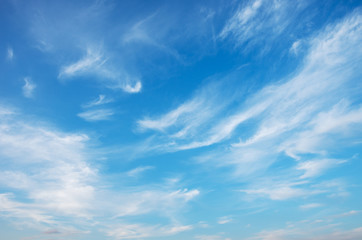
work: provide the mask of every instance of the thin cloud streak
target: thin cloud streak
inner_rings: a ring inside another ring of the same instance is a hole
[[[23,95],[27,98],[31,98],[33,97],[33,93],[36,87],[36,84],[30,79],[32,78],[26,77],[25,76],[24,81],[25,83],[22,88],[23,92]]]
[[[83,3],[81,9],[77,4],[63,5],[62,13],[69,18],[60,17],[58,11],[54,9],[47,9],[38,3],[28,8],[37,13],[28,17],[29,29],[31,34],[36,42],[39,49],[50,56],[56,58],[59,69],[58,79],[62,80],[71,79],[75,80],[86,77],[101,84],[101,85],[111,89],[122,90],[128,93],[136,93],[140,92],[142,87],[141,78],[136,74],[128,72],[124,64],[126,61],[122,54],[114,54],[114,47],[111,51],[107,46],[110,39],[105,37],[105,29],[110,29],[109,25],[104,26],[104,20],[108,14],[112,12],[112,5],[104,1],[94,1],[88,5]],[[117,30],[117,25],[112,27]],[[88,26],[93,24],[94,28]],[[79,56],[77,59],[75,53]]]
[[[90,110],[82,112],[78,114],[78,117],[82,118],[87,121],[92,122],[98,121],[111,120],[111,117],[115,114],[113,110],[109,109],[98,109],[94,110]]]
[[[338,23],[331,25],[308,42],[309,48],[302,66],[292,77],[276,84],[267,86],[245,100],[238,107],[230,108],[228,103],[219,102],[217,97],[223,89],[212,88],[199,94],[165,114],[153,119],[146,118],[137,122],[141,128],[159,131],[158,135],[154,135],[158,143],[166,142],[151,151],[177,151],[216,145],[211,151],[205,151],[194,159],[198,162],[209,166],[219,167],[232,166],[233,178],[247,183],[242,192],[247,196],[280,201],[297,198],[307,198],[317,195],[343,197],[349,194],[342,185],[316,185],[316,179],[327,171],[344,163],[345,159],[330,158],[327,153],[329,149],[341,144],[349,144],[346,140],[358,136],[362,122],[362,108],[349,104],[358,97],[356,89],[361,89],[362,87],[356,79],[361,75],[360,66],[362,53],[360,48],[362,32],[362,17],[356,11]],[[268,172],[269,168],[282,154],[299,162],[289,168],[289,174],[282,178]],[[243,124],[253,120],[255,129],[247,134],[243,134],[247,126]],[[233,102],[238,99],[238,95],[230,95]],[[243,139],[236,140],[239,134],[243,135]],[[270,189],[270,181],[274,182],[274,187]],[[227,110],[229,114],[222,114]],[[260,179],[261,174],[266,176]],[[333,141],[328,140],[333,136]]]
[[[203,147],[218,143],[230,138],[243,123],[254,118],[258,124],[257,132],[245,140],[232,144],[233,148],[249,147],[260,142],[272,140],[277,141],[284,134],[288,134],[292,137],[304,132],[306,127],[314,124],[315,119],[327,109],[339,105],[343,97],[347,96],[346,91],[351,91],[357,83],[350,80],[360,73],[354,68],[361,60],[357,58],[362,54],[357,50],[360,43],[361,21],[359,14],[353,14],[335,26],[327,28],[325,32],[317,36],[310,41],[310,49],[305,58],[304,66],[294,77],[283,83],[268,86],[246,100],[238,108],[243,110],[228,110],[229,102],[220,102],[217,97],[222,90],[209,87],[188,101],[160,117],[139,119],[138,124],[141,129],[151,129],[159,131],[175,143],[168,149],[173,151]],[[345,115],[338,123],[345,125],[349,125],[360,121],[359,116],[361,110],[353,110]],[[276,151],[284,151],[292,156],[292,146],[282,145],[282,149]],[[223,116],[218,115],[226,110],[236,113]],[[182,141],[176,138],[189,136],[188,141]],[[231,94],[230,102],[238,98]],[[199,126],[208,126],[205,131]],[[337,96],[344,93],[339,98],[330,96]],[[348,45],[340,44],[349,41]],[[353,111],[357,112],[352,115]]]
[[[83,108],[89,108],[102,105],[113,102],[114,100],[112,98],[108,98],[106,95],[100,94],[97,98],[87,103],[82,105]]]
[[[316,227],[309,224],[306,228],[299,227],[274,230],[266,231],[266,230],[261,232],[254,237],[248,238],[248,240],[277,240],[300,239],[323,240],[359,240],[362,236],[362,227],[360,227],[348,230],[335,230],[330,233],[323,233],[326,229]],[[308,229],[307,231],[304,229]]]
[[[0,102],[0,219],[6,238],[43,239],[190,239],[209,240],[258,239],[273,240],[336,239],[353,240],[361,238],[361,226],[357,224],[361,218],[359,175],[362,128],[362,68],[362,8],[351,2],[264,0],[189,2],[135,2],[106,0],[46,2],[42,0],[32,3],[11,0],[4,5],[2,30],[8,36],[4,39],[2,69],[4,73]]]
[[[306,178],[315,177],[319,175],[324,171],[329,168],[335,167],[339,165],[340,164],[347,162],[343,160],[327,159],[323,159],[321,160],[315,160],[302,162],[298,164],[297,169],[305,171],[305,173],[301,176],[299,177],[302,179]]]
[[[324,205],[317,203],[311,203],[309,204],[305,204],[300,206],[300,208],[305,210],[317,208],[321,207]]]
[[[85,57],[76,62],[66,66],[62,67],[62,68],[58,76],[59,78],[72,77],[83,74],[95,72],[95,73],[100,72],[102,71],[102,67],[107,61],[108,60],[102,56],[104,55],[100,52],[92,49],[87,49],[87,52]]]
[[[7,60],[12,61],[14,58],[14,52],[12,47],[8,47],[7,50]]]
[[[307,6],[307,4],[305,3],[274,0],[270,1],[260,0],[249,0],[241,3],[235,13],[230,17],[221,31],[218,35],[219,40],[224,41],[230,40],[235,47],[243,47],[243,52],[248,52],[256,46],[259,46],[261,50],[259,54],[264,54],[270,50],[273,46],[277,45],[279,37],[288,37],[288,33],[283,35],[290,27],[296,27],[301,20],[298,16],[300,15]]]
[[[178,233],[191,230],[193,227],[189,225],[176,225],[157,227],[159,226],[151,226],[136,224],[125,224],[121,226],[116,226],[111,230],[107,230],[107,235],[116,239],[138,239],[150,237],[160,237],[174,235]]]
[[[131,177],[137,177],[139,176],[146,171],[148,171],[154,169],[154,167],[152,166],[142,166],[135,168],[127,172],[127,175]]]
[[[105,181],[99,171],[92,163],[92,159],[96,154],[94,148],[89,146],[90,139],[87,135],[66,133],[37,124],[40,121],[23,121],[24,117],[20,112],[8,115],[0,121],[0,155],[3,159],[10,159],[9,164],[1,169],[0,176],[0,185],[6,187],[7,192],[0,194],[0,215],[10,221],[21,223],[32,228],[39,229],[43,232],[50,228],[66,228],[69,224],[69,220],[74,228],[87,229],[95,226],[99,229],[105,229],[116,222],[114,219],[118,217],[139,216],[151,213],[158,213],[171,221],[177,220],[182,208],[190,201],[197,197],[201,192],[196,189],[180,189],[176,184],[170,185],[161,182],[161,186],[141,185],[136,187],[124,185],[121,190],[110,188],[112,184]],[[178,225],[168,228],[166,224],[160,231],[167,230],[168,234],[173,234],[191,228]],[[102,224],[96,219],[105,218]],[[160,233],[152,231],[149,236]],[[1,109],[10,109],[1,105]],[[149,225],[156,229],[160,227]]]
[[[108,87],[112,89],[121,89],[128,93],[137,93],[141,91],[142,85],[140,81],[136,78],[130,76],[124,72],[119,70],[115,70],[109,62],[108,56],[106,58],[103,50],[99,48],[88,47],[85,56],[76,62],[62,67],[58,76],[59,80],[60,79],[74,78],[78,76],[93,76],[100,79],[97,80],[104,83]]]

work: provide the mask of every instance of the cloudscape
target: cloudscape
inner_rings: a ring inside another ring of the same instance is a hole
[[[335,0],[269,0],[151,1],[109,0],[49,1],[1,0],[0,8],[0,240],[116,240],[121,239],[172,240],[362,240],[362,3],[358,0],[339,1]]]

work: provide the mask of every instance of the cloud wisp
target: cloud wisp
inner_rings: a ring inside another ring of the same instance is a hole
[[[41,124],[37,121],[23,121],[24,117],[20,112],[14,113],[9,108],[1,106],[3,117],[0,122],[0,158],[10,160],[7,165],[0,168],[0,185],[7,188],[7,192],[0,194],[0,215],[12,222],[25,226],[46,231],[50,228],[55,229],[66,229],[70,226],[84,230],[96,227],[105,230],[118,222],[128,225],[145,226],[143,222],[130,223],[126,222],[127,217],[155,213],[173,221],[177,219],[182,207],[200,194],[198,189],[180,189],[176,186],[164,184],[162,186],[140,185],[136,187],[124,185],[121,190],[111,188],[93,164],[93,160],[98,153],[89,147],[89,136],[80,133],[72,134],[53,129]],[[178,225],[168,225],[149,225],[150,231],[146,236],[170,235],[190,229],[190,226]],[[125,174],[125,177],[133,177],[148,169],[135,170],[129,175]],[[123,239],[120,231],[113,233],[109,231],[110,235]],[[81,234],[86,234],[91,231],[87,230]],[[101,224],[97,221],[104,218]],[[133,234],[130,234],[127,238],[132,238]],[[117,217],[123,219],[118,221]]]
[[[104,1],[95,1],[88,4],[84,3],[80,5],[74,4],[63,6],[62,13],[70,17],[67,18],[59,17],[59,13],[56,9],[43,7],[43,5],[35,4],[29,8],[25,15],[28,16],[30,25],[29,30],[37,44],[38,48],[44,53],[54,57],[59,67],[58,79],[62,80],[69,79],[77,80],[87,78],[97,82],[108,88],[116,90],[118,89],[128,93],[137,93],[141,91],[142,85],[140,78],[126,70],[125,62],[128,61],[120,54],[114,53],[115,49],[110,50],[108,42],[113,40],[107,38],[104,29],[117,29],[119,26],[113,26],[105,25],[104,19],[112,12],[113,8],[110,4]],[[37,13],[29,15],[33,11]],[[58,30],[54,31],[55,27]]]
[[[314,226],[310,223],[308,224],[303,224],[307,226],[300,226],[289,228],[266,231],[263,231],[253,237],[247,239],[250,240],[273,240],[302,239],[325,240],[356,240],[362,238],[362,227],[358,227],[353,229],[345,230],[335,230],[330,233],[325,233],[326,229],[330,231],[333,225],[328,226],[324,228],[322,227]]]
[[[354,1],[289,1],[285,0],[195,1],[137,1],[92,0],[88,1],[43,1],[7,0],[0,9],[1,29],[5,34],[2,44],[0,103],[0,223],[0,232],[4,238],[45,239],[187,239],[211,240],[260,239],[270,240],[335,239],[355,240],[361,238],[360,182],[362,121],[362,8]]]
[[[36,84],[30,79],[32,78],[26,77],[24,79],[24,84],[22,88],[23,94],[26,98],[33,98],[33,93],[36,87]]]
[[[83,74],[87,73],[98,72],[102,71],[102,67],[107,61],[107,59],[105,59],[100,51],[95,51],[92,49],[87,49],[87,52],[85,57],[76,62],[66,66],[62,67],[62,68],[58,76],[60,78],[68,77],[72,77]],[[107,74],[107,72],[104,73]]]
[[[142,166],[135,168],[127,172],[127,175],[131,177],[137,177],[141,175],[143,173],[150,170],[154,169],[154,167],[152,166]]]
[[[12,61],[14,58],[14,52],[12,47],[8,47],[7,50],[7,57],[6,55],[7,59],[7,60]]]
[[[188,231],[192,229],[192,226],[188,225],[173,225],[160,227],[156,226],[151,226],[135,224],[125,224],[118,226],[114,226],[112,230],[107,231],[107,235],[114,238],[119,239],[140,239],[150,237],[162,237],[176,234],[184,231]]]
[[[111,98],[109,98],[105,95],[101,94],[97,98],[87,103],[82,105],[83,108],[89,108],[98,106],[113,102],[115,100]]]
[[[87,121],[92,122],[98,121],[111,120],[111,117],[115,114],[113,110],[109,109],[96,109],[94,110],[89,110],[79,113],[78,116],[79,117]]]
[[[301,21],[305,21],[298,17],[305,9],[308,5],[307,3],[282,1],[249,0],[251,1],[245,1],[240,4],[235,12],[228,20],[218,36],[219,39],[224,41],[229,40],[237,47],[242,47],[244,52],[250,51],[251,49],[255,49],[255,46],[260,46],[261,54],[270,51],[271,47],[278,45],[278,39],[281,37],[289,37],[286,33],[290,27],[297,28]],[[293,47],[293,51],[297,51],[297,44]]]
[[[345,125],[358,121],[360,109],[348,110],[347,96],[346,91],[351,91],[355,86],[356,82],[351,81],[360,73],[354,68],[360,62],[358,50],[361,20],[358,14],[353,15],[333,27],[329,27],[324,33],[317,36],[311,41],[309,53],[305,57],[304,67],[292,78],[279,84],[271,85],[266,87],[244,101],[235,109],[228,108],[231,101],[239,100],[236,95],[231,94],[229,100],[219,102],[218,96],[222,94],[222,84],[213,84],[198,92],[194,97],[167,113],[158,117],[139,119],[138,124],[141,129],[147,129],[159,131],[175,141],[174,149],[185,149],[202,147],[217,143],[231,137],[241,125],[251,119],[255,119],[258,123],[257,132],[245,140],[231,145],[235,148],[250,146],[259,142],[270,139],[277,141],[279,137],[288,132],[295,137],[303,132],[315,123],[321,114],[325,114],[326,109],[334,108],[349,112],[339,117],[344,119],[335,123]],[[178,138],[181,138],[188,135],[188,144],[186,141],[178,143]],[[291,148],[281,144],[286,148],[278,151],[284,151],[291,155]],[[205,131],[201,131],[200,126],[208,125]],[[229,114],[220,116],[227,108]],[[342,95],[334,98],[330,96],[337,93]],[[349,42],[349,45],[342,45],[342,42]],[[197,135],[191,135],[192,131]],[[331,124],[336,120],[331,120]]]
[[[159,151],[177,151],[219,144],[212,151],[206,151],[196,158],[198,162],[218,167],[233,166],[234,177],[250,180],[252,176],[268,171],[269,167],[276,162],[281,154],[299,162],[289,170],[293,173],[289,178],[276,180],[275,189],[261,185],[257,186],[250,182],[250,188],[242,191],[249,195],[266,197],[273,200],[280,200],[310,196],[323,193],[332,194],[330,187],[313,188],[315,179],[331,168],[339,166],[347,160],[328,156],[328,150],[340,144],[347,143],[345,139],[352,139],[361,133],[360,128],[362,124],[362,111],[358,105],[352,104],[358,97],[356,90],[362,87],[356,79],[362,74],[358,66],[361,62],[362,18],[356,11],[339,22],[328,27],[309,41],[309,48],[301,68],[289,78],[265,87],[246,99],[240,100],[240,95],[230,93],[227,102],[221,102],[217,99],[224,89],[217,87],[213,88],[209,86],[194,97],[165,114],[157,117],[138,120],[139,128],[156,131],[155,140],[166,143],[157,147]],[[248,128],[250,120],[254,123],[252,131]],[[228,101],[241,103],[236,107]],[[343,195],[345,190],[337,190]],[[254,177],[255,182],[261,181]]]
[[[59,79],[73,78],[81,76],[94,76],[102,82],[108,87],[114,89],[121,89],[128,93],[137,93],[141,91],[142,85],[138,79],[131,77],[123,71],[116,70],[109,64],[109,60],[101,49],[88,47],[85,56],[77,61],[68,65],[62,67],[58,76]]]

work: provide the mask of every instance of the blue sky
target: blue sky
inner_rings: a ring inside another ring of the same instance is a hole
[[[233,240],[304,240],[355,240],[362,239],[362,162],[362,11],[360,1],[295,1],[279,0],[213,1],[39,1],[1,0],[0,8],[0,238],[25,240],[36,239],[77,239],[98,240],[102,239]]]

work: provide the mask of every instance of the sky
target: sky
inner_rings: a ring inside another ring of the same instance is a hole
[[[361,240],[362,235],[362,2],[357,0],[250,0],[166,1],[110,0],[50,1],[0,0],[0,240],[116,240],[120,239],[187,240]]]

